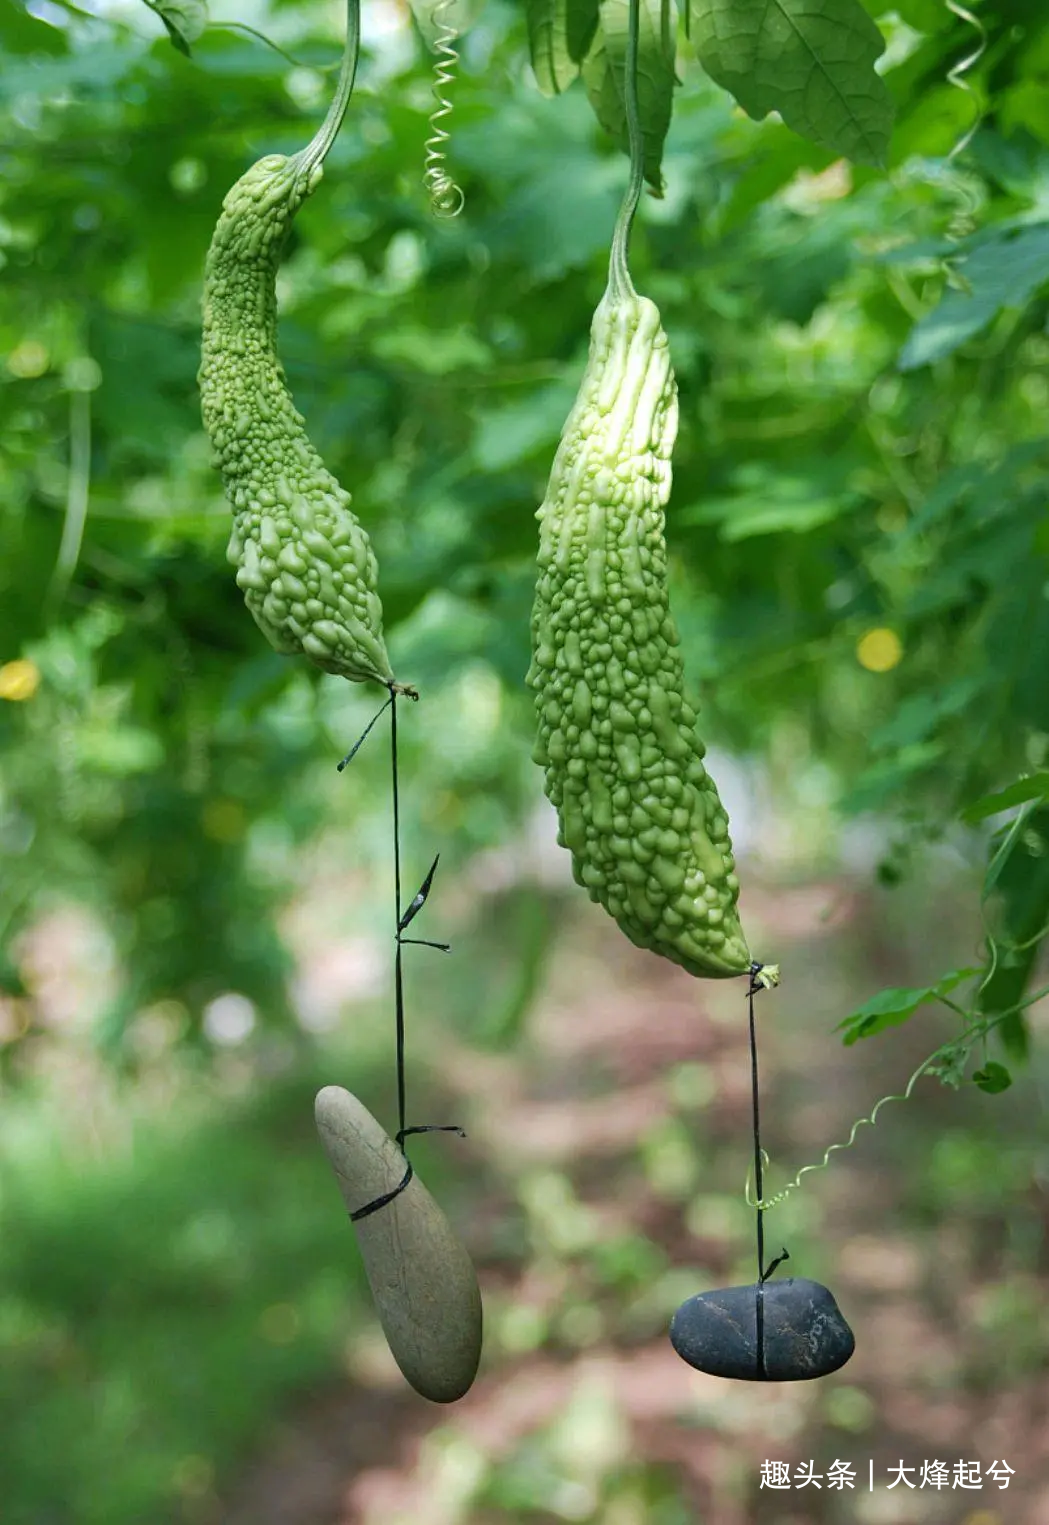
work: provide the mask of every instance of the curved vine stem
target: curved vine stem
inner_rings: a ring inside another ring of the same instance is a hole
[[[609,288],[614,300],[636,296],[628,265],[629,238],[634,218],[639,204],[644,182],[644,145],[637,91],[637,81],[640,25],[640,0],[629,0],[627,40],[624,75],[624,99],[630,156],[630,179],[617,217],[612,239],[609,270]]]
[[[319,73],[329,73],[340,66],[339,61],[326,64],[311,64],[295,57],[261,31],[241,21],[226,19],[216,19],[208,22],[206,30],[224,30],[242,33],[262,43],[283,58],[294,67]]]
[[[347,27],[343,55],[336,87],[336,92],[325,119],[311,141],[296,157],[300,173],[308,176],[326,157],[342,124],[352,93],[360,51],[360,0],[347,0]]]
[[[219,30],[239,32],[260,42],[283,58],[294,67],[323,74],[329,73],[339,67],[339,61],[323,64],[314,64],[295,57],[262,31],[244,22],[234,19],[216,18],[208,20],[202,34]],[[53,0],[62,10],[79,19],[100,23],[125,33],[135,34],[135,29],[125,21],[113,16],[104,16],[83,9],[71,0]],[[172,18],[165,14],[165,8],[154,0],[142,0],[148,9],[165,23],[171,37]],[[183,37],[181,48],[172,37],[173,45],[189,54],[189,40]]]

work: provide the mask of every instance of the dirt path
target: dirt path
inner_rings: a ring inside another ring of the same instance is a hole
[[[1029,1084],[1011,1106],[930,1086],[919,1101],[886,1114],[853,1151],[767,1220],[770,1252],[788,1242],[793,1260],[779,1274],[810,1275],[830,1285],[858,1336],[850,1365],[824,1382],[763,1386],[708,1379],[684,1366],[665,1339],[670,1312],[691,1291],[753,1280],[752,1216],[740,1200],[749,1129],[749,1081],[742,985],[698,982],[629,946],[603,916],[584,907],[564,933],[523,1041],[513,1053],[482,1053],[443,1033],[428,1058],[469,1131],[470,1199],[451,1206],[477,1261],[486,1303],[486,1352],[479,1381],[463,1401],[446,1411],[413,1396],[374,1337],[356,1351],[356,1378],[310,1398],[270,1440],[223,1505],[222,1525],[498,1525],[509,1520],[580,1520],[637,1525],[1049,1525],[1046,1198],[1035,1186],[965,1203],[964,1137],[1018,1140],[1036,1123]],[[865,993],[927,974],[892,963],[866,930],[880,924],[860,895],[831,883],[751,897],[750,922],[788,950],[783,990],[761,1000],[763,1096],[769,1151],[790,1168],[816,1157],[883,1093],[895,1089],[940,1036],[929,1024],[860,1049],[843,1050],[829,1029]],[[795,1471],[810,1462],[823,1487],[760,1488],[762,1462],[779,1459]],[[825,1479],[835,1461],[854,1468],[855,1488],[831,1489]],[[956,1464],[980,1463],[981,1487],[961,1488]],[[947,1486],[920,1485],[923,1462],[945,1466]],[[936,1150],[953,1173],[944,1192],[927,1164]],[[985,1472],[1002,1459],[1015,1470],[1004,1492]],[[902,1461],[916,1487],[888,1487]]]

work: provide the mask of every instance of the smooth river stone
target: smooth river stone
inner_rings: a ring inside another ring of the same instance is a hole
[[[711,1375],[748,1380],[789,1381],[818,1378],[839,1369],[850,1359],[855,1347],[854,1336],[827,1287],[807,1278],[785,1278],[764,1283],[764,1374],[758,1371],[756,1329],[756,1285],[706,1291],[686,1300],[675,1313],[670,1326],[670,1339],[676,1351],[690,1366]]]
[[[353,1224],[387,1343],[403,1375],[420,1396],[445,1404],[461,1398],[469,1389],[478,1369],[482,1339],[482,1304],[473,1264],[445,1216],[414,1173],[407,1187],[390,1202]],[[350,1214],[399,1185],[406,1168],[405,1156],[374,1117],[351,1093],[335,1085],[320,1090],[315,1101],[316,1124]]]

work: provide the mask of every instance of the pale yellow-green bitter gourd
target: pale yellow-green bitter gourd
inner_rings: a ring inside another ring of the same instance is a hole
[[[559,842],[571,851],[574,876],[635,944],[663,955],[698,977],[730,977],[748,972],[752,961],[736,910],[739,888],[724,810],[694,729],[696,715],[684,696],[679,638],[669,607],[663,513],[671,488],[671,455],[678,424],[677,388],[656,304],[635,292],[626,261],[627,238],[641,189],[640,132],[632,134],[633,174],[614,233],[607,288],[593,318],[587,368],[555,458],[540,518],[539,572],[532,616],[532,658],[527,680],[535,692],[538,735],[533,757],[545,770],[546,792],[559,813]]]
[[[234,515],[228,554],[251,614],[277,652],[304,654],[325,671],[397,688],[384,640],[376,561],[366,534],[350,507],[351,498],[323,464],[294,405],[276,349],[276,273],[293,217],[321,180],[324,159],[339,130],[351,94],[359,47],[359,0],[350,0],[346,45],[335,100],[311,144],[293,156],[270,154],[257,161],[227,193],[205,263],[202,351],[199,379],[203,419]]]

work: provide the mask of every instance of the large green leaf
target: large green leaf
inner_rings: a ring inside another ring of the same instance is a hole
[[[1012,1086],[1012,1078],[1006,1067],[994,1061],[989,1061],[986,1065],[974,1072],[972,1077],[975,1084],[987,1094],[998,1094]]]
[[[946,995],[979,972],[976,967],[964,967],[946,974],[933,985],[917,988],[885,988],[853,1012],[839,1024],[837,1030],[844,1032],[843,1044],[850,1046],[861,1039],[875,1035],[889,1027],[905,1023],[922,1005]]]
[[[556,95],[566,89],[578,75],[579,69],[569,50],[569,0],[525,0],[531,61],[539,88],[545,95]]]
[[[9,5],[0,8],[0,43],[5,54],[25,55],[62,54],[68,51],[69,45],[63,30],[29,13],[23,6]]]
[[[599,20],[600,0],[565,0],[567,11],[565,30],[566,39],[569,55],[576,63],[581,63],[586,55],[596,32]]]
[[[599,22],[599,0],[526,0],[526,11],[532,67],[541,92],[550,96],[563,92],[579,74],[579,68],[593,41]]]
[[[937,306],[917,322],[899,355],[900,370],[912,370],[946,356],[983,329],[1002,309],[1022,309],[1038,289],[1049,281],[1049,226],[1038,225],[1023,229],[1012,236],[996,238],[981,245],[958,268],[968,290],[948,289]]]
[[[191,46],[203,35],[208,23],[208,15],[205,0],[146,0],[146,4],[161,20],[174,47],[186,57],[191,55]]]
[[[638,103],[644,144],[645,179],[658,196],[662,194],[661,161],[672,110],[676,37],[669,0],[640,0],[640,19],[637,82]],[[626,0],[601,0],[599,24],[590,50],[582,66],[582,76],[589,99],[601,125],[625,151],[629,148],[624,91],[629,6]]]
[[[873,66],[885,46],[878,28],[856,0],[693,0],[691,40],[706,73],[730,92],[749,115],[758,120],[775,110],[792,130],[856,162],[875,165],[886,164],[893,116],[890,94]]]
[[[451,30],[460,36],[477,22],[483,10],[485,0],[408,0],[411,12],[420,32],[428,47],[434,49],[438,41]]]
[[[975,824],[993,815],[1032,800],[1044,801],[1049,795],[1049,772],[1042,770],[1015,782],[999,791],[983,796],[965,808],[961,813],[961,818],[969,824]]]
[[[989,867],[985,879],[985,893],[993,889],[999,898],[999,918],[996,930],[996,956],[992,975],[979,992],[979,1009],[989,1017],[1009,1012],[999,1023],[998,1035],[1009,1054],[1021,1060],[1027,1057],[1030,1033],[1024,1012],[1012,1010],[1023,998],[1042,947],[1049,922],[1049,852],[1045,851],[1049,834],[1049,810],[1041,804],[1025,816],[1021,831],[1016,821],[1005,827],[991,842]]]

